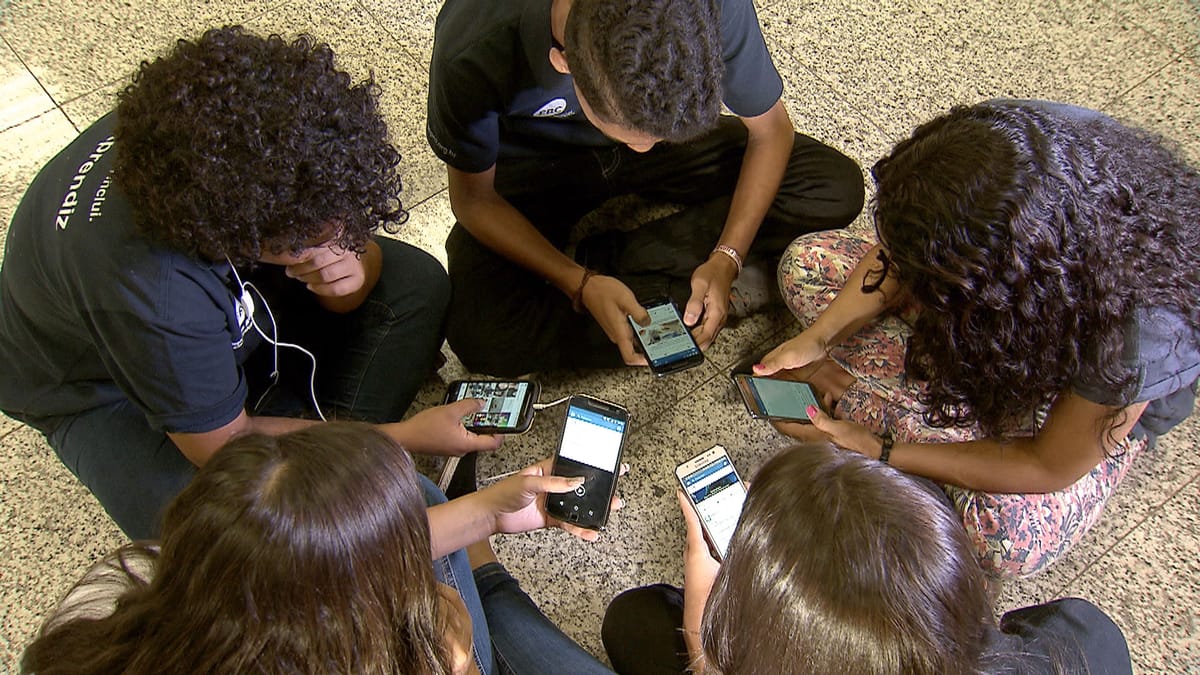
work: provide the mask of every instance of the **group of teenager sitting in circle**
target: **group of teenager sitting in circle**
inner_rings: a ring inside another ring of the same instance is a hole
[[[470,371],[505,377],[554,369],[643,365],[628,318],[645,324],[647,298],[670,296],[703,349],[729,320],[783,301],[801,322],[799,334],[754,360],[754,374],[810,381],[827,404],[808,424],[776,424],[802,443],[771,458],[755,473],[727,555],[717,563],[685,499],[684,585],[635,588],[614,598],[601,625],[608,661],[617,672],[1130,672],[1130,656],[1119,627],[1085,599],[1063,599],[993,617],[994,583],[1041,572],[1084,537],[1133,463],[1193,410],[1200,353],[1200,175],[1163,140],[1096,111],[1040,100],[995,100],[955,108],[919,126],[872,167],[874,238],[844,230],[864,208],[863,172],[851,158],[794,130],[750,0],[447,0],[438,17],[430,72],[427,138],[446,166],[455,225],[447,240],[448,270],[426,253],[389,237],[409,218],[400,203],[399,158],[379,109],[381,88],[338,69],[331,48],[312,38],[257,37],[236,26],[211,30],[140,66],[116,105],[41,170],[10,224],[0,287],[0,410],[36,429],[134,542],[102,560],[66,595],[23,656],[27,672],[610,672],[543,615],[492,553],[489,536],[557,526],[587,541],[601,535],[548,517],[544,495],[574,490],[577,480],[550,475],[548,461],[448,501],[407,453],[459,456],[499,448],[501,438],[470,433],[461,422],[481,406],[473,398],[405,415],[420,385],[436,370],[443,339]],[[678,206],[661,219],[580,235],[579,220],[610,199],[628,193]],[[754,286],[777,275],[778,295]]]

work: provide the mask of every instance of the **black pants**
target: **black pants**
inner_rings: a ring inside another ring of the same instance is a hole
[[[723,117],[717,130],[683,145],[661,143],[648,153],[637,153],[624,146],[581,150],[568,154],[504,160],[497,165],[496,189],[557,248],[566,248],[576,222],[612,197],[630,194],[684,205],[683,210],[628,232],[615,231],[580,243],[576,258],[588,267],[623,280],[643,302],[653,295],[668,295],[682,307],[690,295],[690,274],[709,256],[723,228],[742,163],[747,137],[746,127],[737,118]],[[558,368],[616,367],[622,363],[619,352],[590,315],[574,313],[569,298],[542,279],[487,248],[456,223],[446,242],[452,297],[447,319],[447,340],[468,370],[502,377]],[[845,227],[862,209],[864,190],[862,170],[852,159],[806,136],[796,134],[789,164],[778,193],[747,257],[773,261],[795,237],[807,232]]]

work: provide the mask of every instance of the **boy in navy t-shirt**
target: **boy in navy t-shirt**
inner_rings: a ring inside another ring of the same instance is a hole
[[[795,236],[808,231],[843,227],[857,217],[863,202],[863,176],[857,164],[829,147],[796,132],[780,99],[783,83],[768,53],[751,0],[514,0],[447,0],[438,17],[430,72],[428,138],[435,153],[448,165],[450,201],[458,221],[447,241],[452,296],[446,334],[456,354],[470,370],[505,376],[560,367],[598,367],[646,363],[635,351],[627,316],[647,320],[642,304],[654,296],[672,296],[702,348],[712,343],[730,311],[731,286],[739,290],[735,311],[754,309],[735,281],[748,261],[768,288],[774,273],[761,274]],[[565,253],[577,221],[610,197],[631,193],[686,206],[682,211],[625,233],[617,222],[605,234],[580,242],[574,258]],[[722,102],[735,116],[720,115]]]
[[[86,130],[42,170],[25,195],[10,226],[0,284],[0,409],[42,431],[65,465],[92,491],[121,528],[133,539],[155,536],[161,509],[225,440],[247,432],[277,433],[309,424],[317,414],[385,423],[400,419],[436,360],[448,291],[445,272],[432,256],[395,240],[372,236],[379,226],[395,230],[407,218],[399,203],[398,154],[388,139],[374,82],[354,83],[336,67],[329,47],[304,37],[291,43],[224,28],[178,44],[168,56],[143,64],[133,83],[122,92],[117,109]],[[384,428],[411,450],[456,453],[493,447],[498,441],[468,434],[459,422],[475,401]]]

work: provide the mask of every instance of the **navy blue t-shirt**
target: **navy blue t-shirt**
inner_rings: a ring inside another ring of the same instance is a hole
[[[214,430],[233,420],[243,408],[248,388],[240,365],[258,342],[229,281],[229,264],[207,264],[150,243],[135,231],[130,205],[112,180],[114,112],[87,129],[40,172],[21,202],[9,230],[0,279],[0,359],[7,365],[0,375],[0,408],[25,419],[46,419],[77,413],[127,398],[139,407],[152,427],[169,432],[197,433]]]
[[[436,155],[452,167],[471,173],[486,171],[502,158],[551,155],[565,146],[603,147],[615,144],[590,124],[580,109],[571,77],[557,72],[548,59],[552,43],[550,11],[552,0],[446,0],[437,18],[428,97],[427,139]],[[751,0],[718,0],[724,65],[723,102],[734,113],[747,118],[765,113],[780,99],[783,83],[770,57]]]

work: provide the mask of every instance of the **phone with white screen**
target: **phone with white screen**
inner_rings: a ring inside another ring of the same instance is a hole
[[[518,434],[527,431],[531,426],[535,411],[534,406],[540,394],[540,385],[536,382],[526,381],[470,380],[458,380],[450,383],[445,399],[446,404],[469,398],[481,399],[485,404],[480,411],[464,418],[463,423],[467,429],[479,434]]]
[[[606,526],[612,498],[615,494],[621,459],[631,417],[628,410],[614,403],[583,395],[575,395],[570,398],[561,439],[554,458],[553,475],[585,478],[584,484],[572,492],[546,495],[546,509],[551,516],[584,528],[600,530]]]
[[[659,299],[652,302],[645,307],[650,316],[650,323],[645,326],[638,324],[632,317],[628,319],[637,339],[640,349],[646,356],[652,373],[660,377],[667,374],[695,366],[703,362],[704,356],[687,327],[673,302],[668,299]]]
[[[688,500],[696,511],[713,554],[718,561],[723,560],[736,527],[746,498],[747,490],[736,471],[728,454],[723,446],[715,445],[703,453],[680,464],[675,470],[676,476]]]
[[[824,408],[811,385],[800,381],[776,379],[743,374],[733,374],[732,378],[750,415],[757,419],[763,419],[802,422],[811,422],[806,409],[811,405],[820,410]]]

